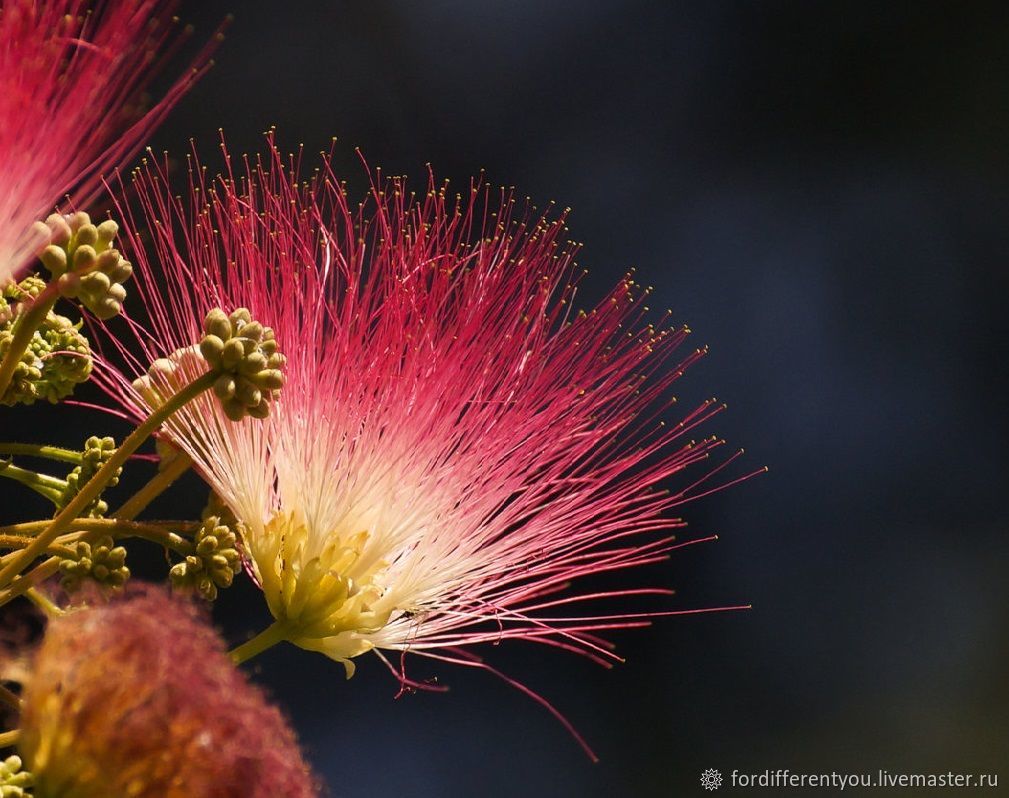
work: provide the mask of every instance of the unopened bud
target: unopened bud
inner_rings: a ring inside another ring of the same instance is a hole
[[[40,253],[40,259],[45,267],[54,275],[62,274],[66,271],[67,265],[67,255],[66,250],[58,246],[50,244]]]

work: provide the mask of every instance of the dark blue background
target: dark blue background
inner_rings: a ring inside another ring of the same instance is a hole
[[[238,14],[213,70],[158,133],[155,145],[182,154],[191,135],[211,154],[222,125],[234,151],[258,149],[261,131],[278,124],[281,141],[316,151],[338,135],[338,162],[357,180],[354,145],[388,172],[423,176],[425,162],[460,185],[483,167],[491,180],[575,209],[570,223],[597,297],[630,266],[712,352],[677,388],[686,401],[716,395],[731,406],[710,428],[746,448],[749,466],[771,466],[771,473],[685,509],[695,535],[717,532],[722,538],[627,579],[677,587],[682,608],[752,602],[750,612],[668,620],[618,638],[628,663],[609,673],[571,656],[516,644],[487,651],[495,664],[555,701],[592,743],[603,761],[593,766],[544,710],[488,675],[419,665],[453,687],[449,694],[392,698],[397,686],[377,661],[365,660],[350,683],[334,662],[289,647],[260,659],[257,674],[292,715],[314,762],[336,796],[433,798],[697,795],[701,770],[995,772],[1009,760],[1006,408],[1006,253],[1009,249],[1009,7],[999,3],[565,2],[213,2],[184,4],[183,15],[205,33],[229,10]],[[261,623],[246,609],[257,594],[236,587],[221,601],[221,620],[235,640]],[[163,513],[201,503],[196,483],[161,503]],[[66,429],[70,440],[92,431]]]

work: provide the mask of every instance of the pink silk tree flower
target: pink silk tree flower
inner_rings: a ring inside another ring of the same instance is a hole
[[[168,89],[161,100],[143,112],[137,104],[150,81],[185,38],[171,14],[176,3],[162,0],[6,0],[0,6],[0,286],[20,274],[41,244],[49,242],[44,230],[33,230],[33,223],[49,214],[66,199],[77,207],[91,203],[100,192],[102,172],[110,170],[132,155],[207,66],[217,36],[196,59],[192,67]]]
[[[173,600],[159,591],[151,590],[87,608],[76,609],[50,621],[24,686],[19,750],[34,778],[34,798],[279,798],[312,798],[319,793],[287,720],[230,661],[219,638],[191,604]]]
[[[95,370],[101,385],[135,417],[144,417],[166,392],[208,370],[198,348],[204,316],[214,308],[244,308],[273,330],[286,363],[286,382],[268,417],[230,422],[210,392],[188,405],[165,426],[164,435],[193,458],[199,471],[242,523],[244,553],[277,622],[238,651],[239,659],[281,639],[327,654],[353,672],[355,657],[374,651],[409,686],[400,655],[407,653],[489,669],[468,647],[514,638],[579,652],[602,663],[618,658],[600,634],[680,612],[584,613],[576,609],[593,600],[670,594],[659,588],[575,589],[578,579],[661,561],[678,545],[672,533],[685,524],[669,512],[714,489],[708,480],[739,454],[692,474],[672,491],[666,486],[725,442],[712,437],[692,441],[691,433],[724,406],[711,399],[667,426],[659,418],[672,402],[668,388],[704,351],[677,353],[689,330],[646,321],[645,293],[628,276],[589,311],[577,310],[576,244],[564,242],[565,215],[540,214],[511,195],[476,184],[461,197],[433,180],[416,196],[402,179],[370,174],[372,190],[362,203],[352,202],[326,156],[309,181],[299,178],[301,156],[282,159],[270,137],[269,155],[211,182],[194,162],[188,194],[177,198],[167,184],[164,166],[151,161],[133,175],[142,212],[119,208],[150,324],[127,319],[140,349],[119,332]],[[171,385],[146,375],[147,365],[161,357],[156,374],[175,373]],[[136,231],[145,223],[154,240],[145,247]]]

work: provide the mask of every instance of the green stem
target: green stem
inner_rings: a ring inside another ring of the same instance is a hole
[[[70,525],[81,532],[105,533],[118,537],[146,537],[158,543],[169,528],[186,531],[195,531],[199,526],[198,522],[173,520],[167,521],[136,522],[117,518],[88,518],[74,519]],[[8,526],[0,527],[0,540],[8,540],[12,542],[11,548],[20,548],[28,545],[35,539],[36,533],[44,531],[52,521],[45,521],[24,522]],[[7,559],[0,559],[0,564],[5,564]],[[63,535],[60,540],[72,537]],[[0,543],[0,546],[6,546],[6,543]]]
[[[10,586],[0,592],[0,606],[1,606],[22,595],[55,574],[59,569],[59,557],[53,556],[37,566],[30,572],[15,578]]]
[[[34,333],[44,322],[47,316],[59,297],[57,283],[55,278],[19,317],[15,324],[14,334],[6,354],[0,364],[0,398],[6,393],[17,365],[30,344]]]
[[[43,552],[50,543],[70,526],[74,519],[97,498],[118,470],[147,439],[156,430],[179,409],[212,387],[218,375],[213,372],[208,372],[184,387],[170,398],[133,431],[80,491],[50,523],[31,545],[16,554],[12,561],[0,568],[0,586],[7,587],[31,561]]]
[[[40,495],[58,505],[63,492],[67,486],[66,481],[58,478],[21,468],[12,464],[0,464],[0,477],[5,477],[20,482]]]
[[[170,532],[159,523],[179,529],[194,530],[200,525],[193,522],[175,522],[141,523],[116,519],[102,519],[84,518],[75,520],[71,523],[78,531],[60,536],[47,547],[46,553],[54,554],[30,572],[15,578],[7,589],[0,591],[0,606],[5,605],[56,573],[62,549],[61,545],[81,539],[90,540],[102,533],[143,538],[172,549],[184,557],[192,552],[192,544],[188,539]],[[25,533],[46,530],[49,521],[23,523],[0,528],[0,534],[13,531],[16,536],[23,538]],[[0,559],[0,564],[8,562],[19,552],[11,552]]]
[[[0,455],[19,455],[59,461],[76,465],[80,465],[82,461],[81,452],[53,446],[19,443],[0,443]]]
[[[135,531],[130,536],[140,538],[158,544],[164,548],[172,550],[184,557],[193,553],[193,544],[188,539],[167,530],[156,527],[146,527],[141,530]]]
[[[233,649],[228,653],[235,665],[241,664],[249,660],[286,639],[289,630],[286,625],[280,621],[274,621],[273,623],[249,640]]]
[[[131,520],[141,513],[154,499],[168,488],[183,474],[188,470],[192,462],[188,455],[180,452],[163,470],[159,472],[142,488],[121,506],[114,514],[117,519]]]
[[[27,588],[26,595],[47,617],[52,618],[65,614],[64,611],[53,602],[46,595],[36,588]]]
[[[0,548],[5,549],[19,549],[23,548],[31,543],[32,538],[27,536],[0,534]]]
[[[24,548],[32,543],[33,537],[8,535],[0,534],[0,549],[19,550]],[[72,550],[67,548],[65,544],[70,542],[74,539],[79,538],[81,533],[74,533],[71,535],[63,535],[47,547],[46,553],[53,555],[68,556]]]
[[[0,733],[0,749],[13,747],[17,745],[20,737],[20,729],[15,729],[7,732]]]

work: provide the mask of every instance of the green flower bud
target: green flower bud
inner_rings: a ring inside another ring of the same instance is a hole
[[[81,293],[99,295],[106,293],[112,285],[111,281],[107,275],[99,271],[95,271],[87,274],[80,278]]]
[[[71,272],[62,274],[58,279],[58,289],[63,297],[70,298],[77,298],[80,292],[81,286],[81,276],[75,273]]]
[[[89,245],[81,245],[74,250],[72,257],[73,270],[77,272],[84,272],[93,267],[97,261],[97,254],[93,247]]]
[[[98,231],[96,226],[89,222],[86,224],[82,224],[78,229],[76,235],[76,240],[78,247],[85,246],[92,247],[98,243]]]
[[[117,286],[123,293],[123,297],[125,297],[125,290],[121,284],[125,282],[132,276],[133,268],[129,261],[119,258],[113,264],[109,265],[106,272],[114,284],[120,284]]]
[[[40,259],[45,267],[54,275],[61,275],[67,270],[67,255],[66,250],[61,247],[54,245],[48,245],[40,254]]]
[[[119,225],[113,220],[109,219],[104,221],[97,226],[98,241],[106,245],[110,245],[117,235],[119,230]]]
[[[205,319],[204,328],[207,335],[214,335],[222,341],[229,339],[232,334],[232,329],[230,321],[227,315],[220,308],[215,308],[208,313]]]
[[[280,390],[284,383],[284,378],[283,373],[278,369],[274,368],[261,371],[256,376],[258,383],[264,388],[268,390]]]

